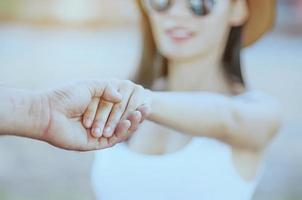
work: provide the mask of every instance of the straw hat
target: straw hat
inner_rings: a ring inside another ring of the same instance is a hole
[[[262,37],[265,33],[271,29],[274,23],[275,18],[276,0],[248,0],[249,12],[249,18],[247,22],[244,26],[243,41],[243,45],[244,47],[248,46],[252,44]]]

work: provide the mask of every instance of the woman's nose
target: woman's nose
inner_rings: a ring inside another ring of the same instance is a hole
[[[169,14],[171,17],[180,18],[185,18],[191,15],[191,14],[188,8],[187,4],[185,0],[175,0],[174,5],[173,4],[170,10],[169,9]]]

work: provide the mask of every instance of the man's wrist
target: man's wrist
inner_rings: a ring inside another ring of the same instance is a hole
[[[2,124],[0,128],[1,134],[6,135],[14,135],[32,138],[36,139],[40,139],[49,122],[49,107],[47,95],[41,93],[29,91],[12,89],[1,89],[1,97],[2,101],[0,106],[0,110],[1,114],[0,118],[2,122],[0,123]]]
[[[45,135],[48,130],[49,125],[50,127],[51,110],[50,101],[46,92],[36,92],[31,94],[29,117],[31,125],[29,131],[28,129],[26,134],[29,134],[29,137],[36,139],[43,140],[44,135]]]

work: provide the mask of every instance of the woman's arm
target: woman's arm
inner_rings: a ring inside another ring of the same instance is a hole
[[[255,150],[263,149],[274,136],[279,128],[281,123],[280,107],[278,102],[271,97],[261,92],[248,92],[236,97],[230,97],[218,94],[201,92],[190,93],[170,92],[152,92],[152,100],[151,113],[148,119],[155,122],[168,126],[182,132],[190,134],[194,136],[204,136],[218,139],[229,144],[242,148],[249,148]]]

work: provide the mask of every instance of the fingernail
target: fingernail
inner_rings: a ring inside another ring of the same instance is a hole
[[[122,98],[122,94],[120,92],[116,91],[115,90],[116,95],[120,98]]]
[[[114,95],[119,99],[122,99],[122,96],[120,92],[116,91],[114,91]]]
[[[110,133],[112,129],[111,130],[111,126],[110,128],[109,126],[105,128],[104,133],[106,133],[106,134]]]
[[[146,105],[142,107],[145,111],[145,112],[149,112],[151,109],[151,107]]]
[[[131,121],[127,120],[124,121],[127,123],[128,127],[128,130],[131,126]]]
[[[93,131],[94,135],[98,137],[100,137],[102,134],[100,128],[94,128]]]
[[[140,116],[142,115],[140,111],[135,111],[135,115]]]
[[[92,122],[93,121],[89,118],[86,118],[85,121],[85,125],[87,126],[91,126]]]

